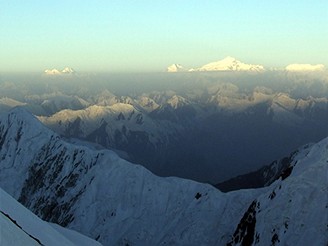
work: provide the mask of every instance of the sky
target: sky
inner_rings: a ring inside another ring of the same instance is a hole
[[[228,1],[214,0],[99,0],[95,1],[79,0],[0,0],[0,72],[37,72],[52,68],[62,69],[67,66],[73,68],[77,71],[96,72],[148,72],[163,71],[173,63],[179,63],[188,68],[199,67],[207,63],[220,60],[227,56],[232,56],[245,63],[260,64],[266,67],[283,67],[292,63],[328,64],[328,1],[324,0],[274,0],[232,0]]]

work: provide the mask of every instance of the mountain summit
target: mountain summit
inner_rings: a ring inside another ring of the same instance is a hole
[[[180,64],[173,64],[168,67],[167,68],[167,72],[182,72],[187,70],[185,69],[184,68],[184,67]]]
[[[65,67],[62,71],[55,69],[48,69],[44,71],[44,74],[47,75],[63,75],[74,74],[75,72],[75,70],[69,67]]]
[[[61,73],[67,74],[71,74],[75,73],[75,70],[69,67],[67,67],[63,69]]]
[[[228,56],[224,58],[224,59],[206,64],[199,68],[193,68],[188,70],[183,67],[179,64],[173,64],[167,68],[167,72],[180,72],[187,71],[191,72],[200,71],[245,71],[258,72],[265,71],[265,68],[261,65],[247,64],[240,61],[233,57],[229,56]]]
[[[242,62],[233,57],[229,56],[227,56],[227,57],[221,60],[214,62],[209,63],[199,68],[188,70],[191,71],[254,71],[258,72],[263,71],[265,70],[263,66],[262,65],[258,65],[248,64]]]

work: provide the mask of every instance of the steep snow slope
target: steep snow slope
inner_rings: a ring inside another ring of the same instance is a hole
[[[18,246],[23,245],[45,245],[49,246],[64,245],[75,245],[80,246],[84,245],[87,246],[96,245],[100,246],[101,244],[76,232],[68,230],[57,225],[48,223],[43,221],[19,203],[0,188],[0,245],[14,245]]]
[[[159,178],[140,166],[128,163],[110,151],[103,150],[97,151],[84,146],[75,146],[64,141],[57,135],[44,127],[34,118],[24,111],[16,109],[0,118],[0,186],[42,218],[63,225],[92,237],[107,245],[222,245],[234,245],[250,243],[261,245],[298,245],[311,239],[312,245],[324,245],[327,241],[327,217],[321,215],[327,215],[327,192],[328,182],[327,178],[328,138],[310,147],[301,149],[291,159],[287,169],[283,172],[280,178],[269,186],[261,189],[237,191],[224,194],[209,185],[176,178]]]
[[[158,178],[140,166],[131,164],[121,159],[112,152],[108,151],[95,151],[85,147],[71,145],[61,140],[59,136],[43,127],[37,120],[18,108],[17,109],[1,118],[0,131],[1,146],[0,157],[1,161],[0,184],[7,191],[42,218],[76,230],[92,237],[107,245],[130,243],[135,243],[139,245],[156,245],[168,243],[186,245],[198,245],[204,242],[214,245],[217,240],[226,240],[229,236],[228,232],[233,229],[233,223],[227,223],[234,214],[236,222],[241,215],[244,206],[254,198],[256,192],[247,192],[228,197],[211,186],[175,178]],[[216,235],[221,228],[220,237]]]
[[[290,166],[282,174],[280,179],[275,182],[262,194],[252,202],[238,225],[232,238],[228,245],[257,245],[326,245],[328,241],[328,182],[327,174],[328,160],[328,137],[320,142],[310,147],[308,146],[302,149],[294,156]]]

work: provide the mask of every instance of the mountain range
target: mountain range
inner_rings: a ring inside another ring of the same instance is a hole
[[[316,144],[311,144],[300,148],[289,157],[288,161],[284,161],[284,169],[277,171],[268,185],[261,188],[222,193],[213,186],[179,178],[159,178],[141,166],[127,162],[111,151],[103,149],[97,149],[91,144],[72,144],[44,126],[34,117],[23,109],[17,108],[0,116],[0,187],[41,218],[45,220],[77,231],[95,239],[105,245],[271,245],[323,245],[328,242],[327,225],[327,196],[328,138],[324,139]]]
[[[74,74],[75,72],[75,70],[69,67],[65,67],[62,71],[55,69],[46,69],[44,72],[45,75],[65,75]]]
[[[224,59],[206,64],[198,68],[185,69],[182,65],[178,64],[173,64],[167,68],[167,72],[187,72],[185,71],[193,72],[197,72],[220,71],[233,71],[256,72],[262,72],[266,70],[265,66],[260,65],[248,64],[242,62],[231,56],[224,57]],[[324,65],[322,64],[310,65],[312,64],[298,64],[290,64],[285,67],[285,71],[294,72],[313,72],[324,71],[325,69]],[[272,69],[275,70],[277,69]]]
[[[228,83],[218,84],[206,88],[201,96],[193,92],[182,94],[176,92],[166,95],[160,92],[144,93],[139,97],[112,96],[105,98],[99,97],[96,104],[88,100],[90,106],[82,107],[78,109],[64,109],[48,116],[38,116],[43,123],[58,133],[69,138],[76,138],[94,142],[104,147],[124,151],[127,159],[141,164],[160,176],[177,176],[205,182],[215,183],[249,171],[257,164],[256,168],[277,158],[310,141],[316,141],[326,136],[328,130],[325,122],[328,118],[328,98],[303,98],[292,96],[288,93],[276,92],[271,92],[267,89],[257,87],[245,94],[238,86]],[[256,154],[258,160],[251,159]],[[269,139],[270,143],[261,144]],[[233,162],[228,158],[233,155]],[[239,154],[232,154],[238,150]]]
[[[181,65],[177,63],[171,65],[167,67],[166,71],[170,73],[183,72],[200,72],[223,71],[232,71],[255,72],[263,72],[267,70],[280,70],[282,69],[272,68],[267,69],[262,65],[257,65],[244,63],[237,59],[231,56],[227,56],[221,60],[211,62],[202,66],[198,68],[192,68],[188,69]],[[290,72],[320,72],[325,71],[325,66],[322,64],[314,64],[316,65],[309,64],[305,64],[293,63],[295,64],[290,64],[286,66],[283,70]],[[76,74],[76,71],[72,68],[66,66],[63,70],[53,69],[46,69],[43,74],[49,76],[58,75],[69,75]]]
[[[16,78],[0,81],[0,111],[5,112],[16,106],[26,109],[35,115],[47,126],[73,143],[92,142],[99,149],[111,149],[124,159],[140,164],[159,176],[175,176],[213,184],[217,184],[240,175],[254,171],[282,156],[286,156],[289,152],[306,143],[318,141],[328,135],[328,82],[325,73],[291,73],[283,71],[267,71],[259,73],[241,73],[232,71],[215,73],[164,73],[153,75],[116,76],[92,77],[68,76],[48,77],[43,75],[39,82],[34,77],[27,83],[21,83]]]

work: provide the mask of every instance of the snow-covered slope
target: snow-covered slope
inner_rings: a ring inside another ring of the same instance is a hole
[[[110,151],[95,151],[84,146],[76,146],[66,143],[57,135],[45,128],[35,119],[20,109],[16,109],[9,114],[2,117],[0,121],[1,159],[0,185],[8,192],[43,219],[58,223],[97,239],[106,245],[126,244],[149,245],[157,245],[167,243],[185,245],[198,245],[204,242],[214,244],[217,240],[218,220],[223,218],[220,228],[224,230],[219,236],[227,239],[228,235],[226,230],[232,230],[234,225],[226,222],[231,214],[236,214],[236,221],[242,214],[243,207],[252,200],[255,195],[248,192],[225,199],[223,194],[211,186],[175,178],[158,178],[142,167],[138,165],[131,164],[121,159]],[[229,205],[229,211],[222,213]],[[209,218],[219,218],[214,220]]]
[[[63,110],[49,117],[38,117],[42,122],[57,132],[66,136],[78,137],[88,139],[94,141],[107,147],[117,147],[125,143],[136,134],[142,134],[142,137],[147,139],[148,143],[155,144],[159,143],[175,130],[171,125],[167,126],[151,119],[149,116],[131,104],[123,103],[117,103],[110,106],[102,106],[94,105],[82,110]]]
[[[198,68],[193,68],[188,70],[179,64],[173,64],[167,67],[166,72],[180,72],[187,71],[191,72],[198,71],[243,71],[262,72],[266,70],[262,65],[247,64],[242,62],[231,56],[224,57],[224,59],[206,64]],[[285,71],[294,72],[321,72],[325,70],[325,66],[322,64],[317,64],[313,65],[311,64],[305,64],[293,63],[295,64],[290,64],[285,67]],[[272,68],[271,71],[280,71],[280,69],[276,68]],[[57,70],[48,70],[53,73],[57,72],[61,73]]]
[[[18,106],[22,106],[27,104],[13,99],[12,98],[4,97],[2,98],[0,98],[0,104],[5,105],[11,108]]]
[[[87,246],[96,245],[100,246],[101,244],[76,232],[63,228],[55,224],[50,224],[40,219],[30,211],[20,204],[13,198],[0,188],[0,245],[6,246],[7,245],[23,246],[32,245],[45,245],[49,246],[66,245]]]
[[[138,103],[141,108],[146,112],[149,113],[157,109],[159,106],[154,100],[145,95],[142,96],[138,98]]]
[[[60,92],[55,92],[57,93],[45,94],[44,94],[40,96],[36,95],[32,95],[28,97],[27,96],[27,101],[31,104],[37,104],[41,106],[43,108],[47,115],[51,115],[61,110],[68,109],[76,110],[85,108],[91,104],[89,103],[83,99],[77,96],[67,95]]]
[[[246,64],[232,57],[229,56],[219,61],[209,63],[199,68],[189,70],[192,71],[247,71],[258,72],[263,71],[265,70],[263,66],[261,65]]]
[[[21,109],[15,109],[6,115],[2,115],[0,119],[0,186],[43,219],[61,224],[98,240],[106,245],[234,245],[251,242],[261,245],[298,245],[309,240],[317,245],[324,245],[327,241],[327,216],[327,195],[328,138],[315,145],[301,149],[292,158],[280,178],[269,186],[261,189],[238,191],[224,194],[211,186],[177,178],[159,178],[140,166],[126,162],[109,150],[96,150],[83,146],[72,145],[64,141],[57,135],[41,125],[36,119]]]
[[[19,101],[15,100],[11,98],[6,97],[2,97],[2,99],[0,96],[0,113],[5,112],[9,110],[14,107],[19,106],[23,106],[27,104],[25,103],[23,103]]]
[[[301,124],[304,119],[295,113],[295,112],[297,101],[289,96],[288,94],[284,93],[279,93],[273,97],[273,99],[269,109],[267,109],[273,113],[273,121],[285,125],[297,126]]]
[[[283,172],[279,180],[275,182],[262,194],[252,202],[237,227],[232,239],[228,245],[237,245],[241,242],[245,245],[325,245],[328,240],[328,231],[327,227],[328,215],[328,180],[327,176],[328,162],[328,137],[317,144],[300,149],[291,162],[289,167]]]

